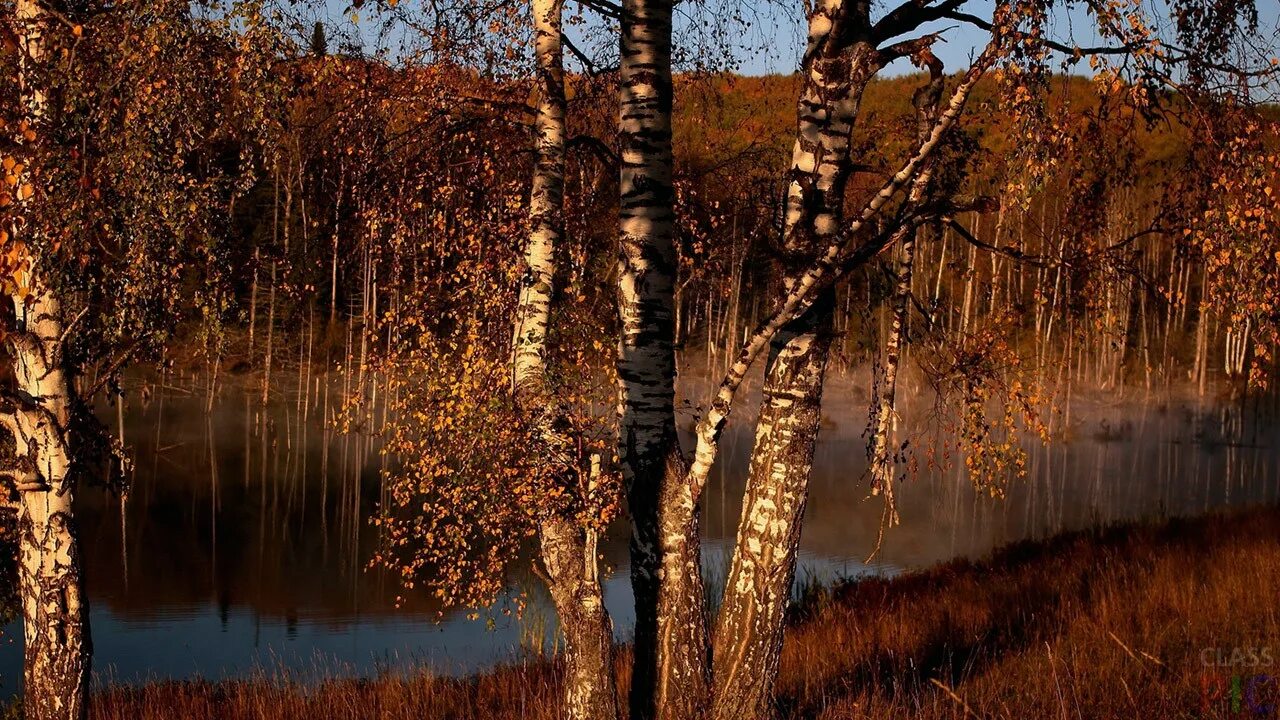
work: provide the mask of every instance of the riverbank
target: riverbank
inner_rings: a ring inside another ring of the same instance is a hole
[[[890,580],[865,580],[815,592],[796,607],[784,651],[779,688],[779,715],[788,718],[1215,718],[1276,717],[1280,697],[1280,615],[1280,509],[1264,509],[1149,525],[1130,525],[1009,546],[980,562],[957,561]],[[423,677],[333,681],[311,689],[272,680],[219,683],[188,682],[109,688],[96,695],[91,715],[95,720],[183,718],[187,720],[265,720],[457,718],[555,718],[556,672],[551,664],[533,662],[462,680]],[[625,687],[627,659],[617,662]]]

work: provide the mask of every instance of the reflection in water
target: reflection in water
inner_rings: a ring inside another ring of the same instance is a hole
[[[521,622],[500,615],[488,623],[446,613],[417,595],[396,608],[396,579],[366,566],[378,537],[368,519],[378,503],[386,460],[368,435],[334,433],[322,420],[336,412],[318,391],[314,403],[282,399],[263,413],[254,398],[231,391],[217,401],[164,387],[143,403],[132,392],[120,428],[138,464],[127,501],[87,488],[80,495],[96,666],[100,680],[241,676],[260,668],[343,674],[367,674],[425,664],[440,672],[461,673],[517,656],[519,646],[550,640],[554,625],[541,608]],[[1270,425],[1248,422],[1233,408],[1208,412],[1139,404],[1073,408],[1065,439],[1050,446],[1029,445],[1028,474],[999,501],[972,490],[958,463],[923,468],[898,492],[903,525],[887,532],[871,566],[863,562],[876,546],[882,505],[865,491],[865,400],[834,381],[818,449],[802,542],[801,576],[812,581],[920,567],[958,556],[977,556],[1010,541],[1126,519],[1202,513],[1214,508],[1277,501],[1278,479]],[[754,411],[744,406],[730,429],[705,504],[707,575],[722,578],[738,517]],[[621,637],[626,635],[633,615],[627,581],[625,528],[612,533],[603,550],[611,573],[605,593]],[[0,647],[0,695],[15,693],[21,665],[20,628],[13,626]],[[539,598],[538,582],[517,576],[512,586]],[[116,420],[114,408],[104,408],[103,416]]]

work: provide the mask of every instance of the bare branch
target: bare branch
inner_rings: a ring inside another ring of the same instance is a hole
[[[1049,48],[1076,58],[1088,55],[1123,55],[1128,54],[1139,48],[1141,44],[1133,43],[1120,46],[1097,46],[1085,47],[1071,46],[1042,37],[1035,37],[1034,41],[1042,44]],[[967,23],[989,32],[995,30],[991,22],[972,14],[954,11],[945,12],[943,17]],[[1031,37],[1023,33],[1010,33],[1016,39],[1022,39]]]
[[[595,156],[608,166],[616,168],[620,164],[620,159],[616,151],[599,138],[588,135],[576,135],[568,141],[567,146],[571,149],[580,147],[586,150],[591,154]]]
[[[611,68],[599,69],[593,60],[573,43],[566,33],[561,33],[561,39],[562,45],[583,64],[588,76],[595,77],[613,70],[617,68]]]
[[[621,6],[608,0],[577,0],[579,4],[613,20],[621,20],[623,11]]]
[[[1121,249],[1146,236],[1154,234],[1164,234],[1170,232],[1166,227],[1154,226],[1134,234],[1109,246],[1091,252],[1087,251],[1075,254],[1069,257],[1054,257],[1039,255],[1028,255],[1013,247],[998,247],[977,238],[960,223],[955,220],[953,216],[960,213],[949,213],[942,217],[944,223],[954,231],[963,239],[978,248],[1034,267],[1053,268],[1060,266],[1072,267],[1081,258],[1090,255],[1101,255]]]
[[[963,5],[966,0],[945,0],[939,4],[932,6],[932,0],[910,0],[896,7],[877,22],[872,29],[872,39],[878,43],[909,33],[926,23],[945,18],[949,12]]]

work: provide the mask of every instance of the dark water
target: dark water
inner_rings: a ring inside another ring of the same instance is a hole
[[[124,417],[126,443],[138,461],[127,501],[90,489],[81,492],[80,512],[98,680],[133,682],[155,678],[230,677],[262,672],[360,676],[424,665],[442,673],[461,673],[518,657],[523,648],[548,642],[555,628],[534,580],[514,577],[512,590],[530,592],[536,602],[522,621],[503,616],[470,620],[413,596],[398,609],[393,579],[366,566],[377,538],[368,521],[380,495],[379,475],[385,461],[373,440],[326,431],[319,397],[302,414],[295,399],[279,399],[264,415],[254,400],[229,390],[209,410],[205,397],[172,389],[130,394]],[[1002,500],[974,490],[957,464],[933,468],[922,458],[920,472],[899,491],[902,525],[887,532],[873,562],[863,562],[876,546],[882,507],[863,484],[865,403],[855,383],[832,381],[802,540],[801,583],[869,573],[890,574],[960,556],[979,556],[1006,542],[1125,519],[1198,514],[1222,507],[1275,502],[1280,495],[1280,466],[1272,426],[1242,421],[1240,410],[1107,399],[1073,404],[1070,415],[1054,418],[1060,440],[1049,446],[1029,442],[1028,476],[1010,484]],[[721,578],[737,520],[754,413],[745,407],[731,427],[705,506],[706,574]],[[620,636],[627,636],[631,618],[624,530],[604,544],[610,573],[605,594]],[[11,625],[0,642],[0,693],[9,696],[20,689],[21,627]],[[103,410],[114,425],[114,409]]]

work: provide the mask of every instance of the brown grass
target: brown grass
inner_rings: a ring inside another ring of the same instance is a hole
[[[1280,662],[1280,510],[1259,510],[1152,526],[1130,526],[1010,546],[980,564],[960,561],[896,579],[863,581],[820,593],[797,612],[785,644],[779,690],[779,716],[790,718],[992,718],[1064,720],[1082,718],[1279,718],[1280,688],[1274,681],[1249,681],[1262,674],[1280,675],[1280,665],[1248,666],[1250,648]],[[555,718],[556,672],[544,663],[505,668],[466,680],[419,677],[330,682],[313,689],[282,682],[168,683],[135,688],[111,688],[97,695],[91,715],[96,720],[182,718],[186,720],[274,720],[454,718]],[[1213,648],[1226,660],[1239,648],[1235,667],[1205,667]],[[1235,710],[1230,691],[1232,674],[1243,677]],[[1211,695],[1223,696],[1204,705],[1202,698],[1207,675]],[[618,663],[625,683],[626,659]]]

